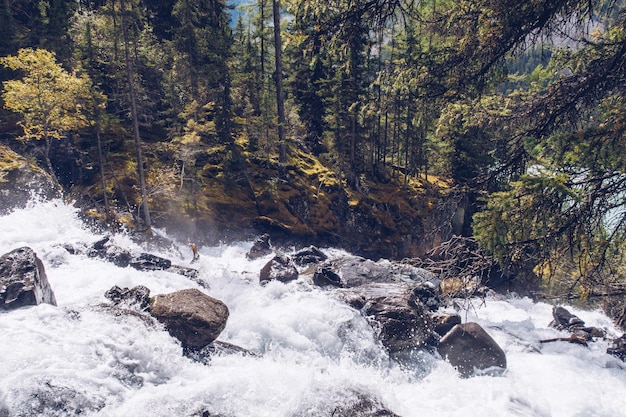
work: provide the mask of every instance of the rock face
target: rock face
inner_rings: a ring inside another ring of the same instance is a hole
[[[265,283],[272,280],[276,280],[282,282],[289,282],[297,279],[299,274],[297,268],[288,256],[280,254],[278,254],[263,267],[260,273],[260,282]]]
[[[495,341],[481,326],[476,323],[468,322],[470,323],[456,325],[441,339],[437,349],[440,355],[456,368],[460,375],[465,378],[472,376],[476,373],[493,371],[497,373],[505,369],[507,365],[506,356],[503,350]]]
[[[0,307],[4,309],[13,309],[29,305],[37,305],[41,303],[45,303],[56,305],[56,301],[54,293],[48,281],[43,264],[32,249],[28,247],[22,247],[6,254],[0,257]]]
[[[151,300],[150,312],[157,320],[165,325],[171,335],[179,339],[185,348],[200,349],[206,346],[215,340],[225,327],[229,314],[227,306],[222,302],[203,293],[196,289],[186,289],[172,293],[156,296]]]

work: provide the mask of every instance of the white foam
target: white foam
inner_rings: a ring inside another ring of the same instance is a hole
[[[230,355],[213,358],[209,366],[184,358],[180,345],[159,325],[152,326],[133,316],[116,316],[97,306],[107,301],[103,293],[114,285],[125,287],[145,285],[155,294],[200,286],[186,277],[162,271],[142,272],[129,268],[119,268],[102,260],[67,253],[59,244],[90,244],[101,238],[83,228],[73,208],[59,201],[38,203],[0,218],[0,253],[4,253],[21,246],[31,246],[43,260],[59,306],[43,305],[0,313],[0,416],[4,410],[11,416],[49,415],[126,416],[189,416],[205,410],[226,416],[329,416],[337,408],[364,396],[377,400],[402,417],[449,416],[617,417],[626,415],[626,365],[605,353],[609,341],[597,341],[586,347],[560,342],[540,345],[539,340],[564,335],[549,327],[552,306],[527,299],[489,300],[484,304],[477,302],[462,315],[464,320],[478,321],[507,352],[508,369],[503,377],[487,376],[463,379],[446,363],[427,354],[417,357],[413,367],[402,367],[390,361],[363,317],[326,291],[314,287],[306,277],[288,284],[273,282],[261,287],[257,274],[269,257],[251,261],[244,258],[251,242],[200,249],[200,261],[193,265],[212,289],[203,291],[225,302],[231,314],[220,339],[247,348],[259,356]],[[619,334],[609,319],[599,311],[586,311],[567,306],[589,325],[605,328],[613,337]],[[176,249],[163,254],[179,264],[190,266],[191,252],[183,243]],[[141,249],[125,236],[115,236],[116,244],[135,250]]]

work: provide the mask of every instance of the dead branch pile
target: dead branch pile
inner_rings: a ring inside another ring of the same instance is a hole
[[[411,259],[406,261],[414,266],[424,268],[438,275],[442,281],[449,278],[486,282],[492,272],[498,268],[498,263],[493,257],[486,254],[479,246],[474,238],[458,236],[454,235],[451,239],[432,249],[422,258]]]

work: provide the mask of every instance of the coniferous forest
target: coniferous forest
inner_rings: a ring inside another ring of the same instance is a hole
[[[457,234],[476,241],[483,255],[492,257],[514,277],[540,276],[551,290],[586,297],[601,293],[623,291],[623,259],[626,240],[626,17],[620,0],[471,0],[257,0],[236,4],[215,0],[6,0],[0,3],[0,77],[2,86],[0,182],[9,183],[16,158],[40,167],[91,216],[132,228],[171,227],[195,241],[239,237],[248,228],[315,243],[340,245],[367,255],[399,258],[420,256]]]

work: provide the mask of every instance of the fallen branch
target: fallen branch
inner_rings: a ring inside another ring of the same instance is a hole
[[[549,339],[540,340],[539,342],[542,343],[549,343],[553,342],[562,341],[588,346],[587,341],[584,337],[573,334],[568,337],[555,338]]]

